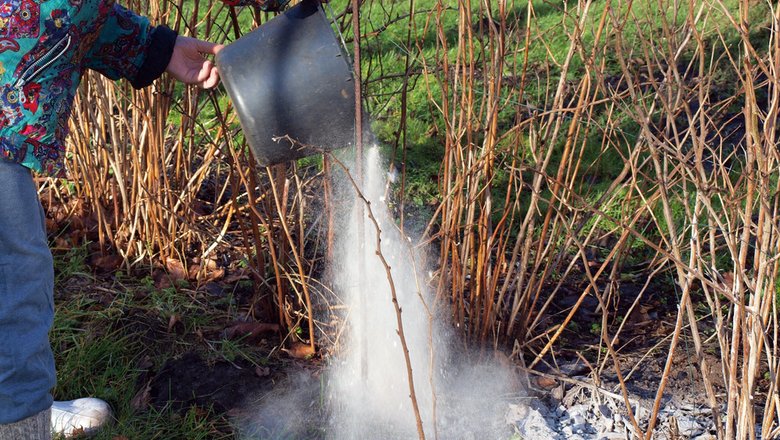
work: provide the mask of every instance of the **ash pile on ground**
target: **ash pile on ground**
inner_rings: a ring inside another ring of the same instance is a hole
[[[580,365],[561,365],[554,387],[549,386],[553,381],[547,381],[544,386],[539,386],[538,376],[530,375],[527,382],[530,388],[521,392],[509,391],[502,393],[489,392],[473,403],[483,405],[490,396],[492,413],[502,414],[503,420],[496,420],[506,428],[490,428],[488,436],[481,435],[489,421],[485,420],[475,426],[468,415],[438,418],[441,437],[456,440],[591,440],[620,440],[637,438],[616,381],[601,379],[597,387],[587,374],[579,375]],[[254,405],[244,407],[238,421],[241,439],[286,439],[319,440],[333,439],[328,405],[324,398],[326,382],[317,370],[307,372],[302,370],[277,383],[273,389],[259,396]],[[693,382],[680,377],[670,381],[663,400],[652,439],[664,440],[679,439],[708,440],[716,438],[712,415],[703,401],[703,391],[684,386]],[[651,389],[655,376],[649,376],[644,388],[639,381],[630,386],[629,395],[633,412],[642,430],[646,430],[656,391]],[[412,432],[402,431],[397,428],[381,438],[406,439],[412,440],[418,437]],[[364,419],[365,425],[372,425],[373,421]]]
[[[520,404],[510,404],[505,420],[513,426],[518,436],[523,439],[577,440],[592,439],[605,440],[632,439],[638,437],[632,434],[634,430],[625,413],[624,407],[620,407],[614,400],[607,400],[601,403],[595,401],[588,404],[577,404],[567,407],[562,404],[554,408],[539,398]],[[683,439],[706,440],[715,439],[714,427],[708,409],[691,406],[676,407],[673,403],[661,408],[655,430],[654,439]],[[639,419],[641,428],[647,428],[647,412]]]
[[[561,365],[558,375],[535,376],[529,377],[532,399],[516,404],[510,404],[506,416],[506,422],[512,425],[518,437],[522,439],[582,440],[587,439],[610,440],[639,438],[630,418],[616,378],[601,378],[597,385],[591,377],[586,374],[580,364]],[[704,392],[700,385],[685,374],[679,374],[670,380],[665,390],[652,438],[661,440],[682,439],[707,440],[716,438],[712,412],[705,404]],[[646,373],[644,379],[631,381],[628,386],[628,395],[634,417],[642,430],[646,431],[660,377],[653,373]],[[651,360],[645,371],[653,372],[659,365]],[[720,408],[721,414],[725,413],[725,408]]]

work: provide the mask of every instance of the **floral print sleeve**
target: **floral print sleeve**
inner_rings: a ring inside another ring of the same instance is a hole
[[[129,79],[134,88],[141,88],[149,85],[164,72],[173,51],[177,33],[164,26],[151,27],[149,20],[117,4],[113,5],[99,35],[84,59],[84,66],[115,80],[122,78]]]
[[[177,34],[164,26],[151,27],[149,20],[115,4],[115,0],[0,0],[0,159],[15,162],[42,173],[53,176],[64,176],[65,140],[69,131],[68,119],[76,90],[85,69],[95,70],[112,79],[127,78],[136,89],[150,84],[163,73],[171,57]]]
[[[164,26],[152,26],[149,20],[109,0],[0,0],[0,159],[14,162],[50,176],[65,176],[65,142],[69,129],[68,120],[76,90],[86,69],[94,70],[114,80],[126,77],[136,89],[149,85],[165,71],[173,53],[177,33]],[[280,10],[290,0],[221,0],[231,6],[250,5],[266,10]]]

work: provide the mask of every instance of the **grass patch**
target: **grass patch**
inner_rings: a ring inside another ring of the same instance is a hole
[[[207,301],[206,293],[179,287],[157,289],[151,277],[105,276],[91,275],[82,258],[77,270],[71,270],[75,263],[70,259],[80,248],[54,255],[57,269],[55,322],[50,336],[56,362],[58,383],[53,392],[55,400],[70,400],[81,397],[96,397],[107,401],[113,409],[116,420],[92,439],[219,439],[236,438],[227,416],[209,407],[193,406],[183,409],[152,402],[144,394],[144,388],[165,363],[186,353],[196,352],[207,362],[241,362],[255,365],[268,364],[269,346],[241,339],[227,339],[222,336],[222,329],[239,318],[234,298],[228,294],[223,298]]]

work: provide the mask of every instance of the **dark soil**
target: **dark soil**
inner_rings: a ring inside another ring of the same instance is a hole
[[[258,372],[256,367],[246,362],[234,362],[220,361],[210,365],[195,352],[188,352],[179,358],[168,360],[152,379],[150,385],[150,402],[156,407],[161,408],[168,405],[177,410],[185,410],[194,405],[203,408],[207,408],[219,412],[226,412],[239,407],[250,397],[255,396],[272,387],[274,374],[266,371]]]

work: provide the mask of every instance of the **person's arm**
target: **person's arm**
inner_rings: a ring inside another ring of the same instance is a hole
[[[218,81],[217,71],[212,62],[206,59],[203,54],[215,54],[222,46],[192,38],[180,36],[165,26],[151,26],[147,18],[141,16],[115,3],[99,35],[85,58],[85,66],[112,79],[127,78],[135,89],[148,86],[164,72],[169,72],[174,78],[189,84],[196,84],[206,88],[214,87]]]
[[[176,33],[164,26],[153,27],[147,18],[140,16],[118,4],[114,4],[96,40],[92,45],[84,59],[85,66],[115,80],[122,78],[128,79],[135,88],[141,88],[149,85],[164,72],[172,55],[177,37]]]

